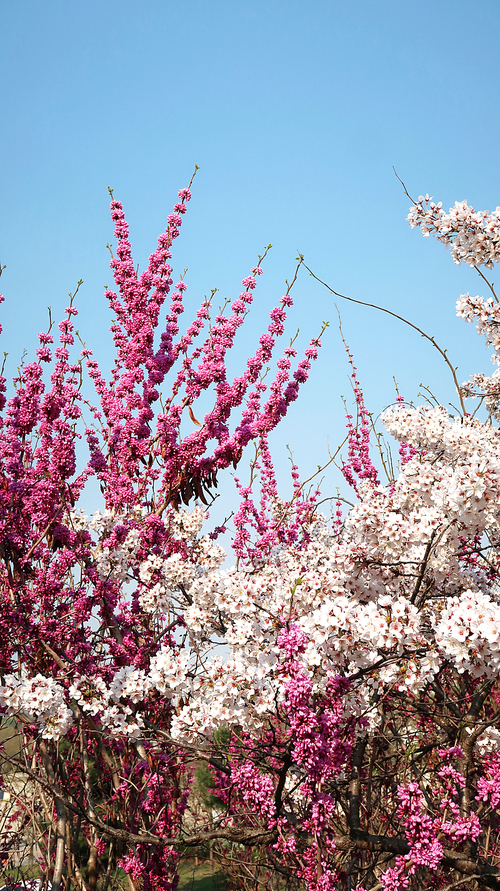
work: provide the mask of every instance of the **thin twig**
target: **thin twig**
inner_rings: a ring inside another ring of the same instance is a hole
[[[476,266],[474,267],[479,275],[484,281],[487,285],[491,291],[496,302],[500,302],[499,299],[496,294],[493,284],[489,282],[489,281],[479,268]]]
[[[333,295],[354,303],[376,309],[389,315],[403,322],[416,331],[423,337],[427,339],[438,351],[444,359],[451,372],[460,401],[461,407],[465,417],[467,414],[460,385],[459,385],[455,370],[447,355],[447,351],[442,349],[437,343],[434,338],[427,334],[416,325],[398,314],[388,309],[369,302],[359,300],[342,294],[336,291],[325,282],[318,277],[303,260],[303,265],[314,279],[327,288]]]

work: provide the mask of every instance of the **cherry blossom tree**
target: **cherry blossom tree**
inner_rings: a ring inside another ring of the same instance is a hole
[[[477,375],[458,388],[460,405],[485,405],[487,417],[407,404],[402,397],[382,414],[384,428],[399,442],[399,469],[384,482],[370,452],[370,419],[350,352],[356,415],[347,417],[347,449],[342,471],[355,496],[355,506],[328,519],[319,510],[319,492],[306,489],[293,466],[291,498],[280,498],[267,439],[305,383],[321,342],[315,337],[299,361],[293,344],[280,350],[272,384],[263,379],[282,335],[297,271],[240,377],[229,379],[227,357],[253,298],[264,255],[243,282],[243,293],[214,317],[207,298],[184,334],[179,333],[187,285],[172,280],[171,255],[191,194],[183,189],[146,269],[140,276],[134,267],[122,205],[110,196],[117,248],[111,262],[117,289],[106,294],[114,314],[115,364],[107,381],[87,346],[73,361],[75,293],[59,326],[59,345],[54,345],[53,327],[41,334],[37,360],[21,367],[10,399],[2,395],[1,462],[1,710],[19,745],[3,752],[3,761],[22,782],[12,791],[13,809],[2,828],[1,850],[8,876],[22,840],[50,887],[109,890],[128,881],[130,889],[169,891],[177,886],[179,862],[187,851],[209,845],[236,887],[358,890],[500,888],[500,688],[498,680],[500,661],[500,452],[498,375]],[[448,212],[423,197],[410,208],[409,223],[449,245],[454,261],[490,269],[500,251],[500,211],[477,214],[463,202]],[[223,527],[208,530],[208,508],[221,472],[240,463],[247,444],[254,443],[250,486],[237,481],[240,500],[230,561],[218,541]],[[477,326],[500,361],[500,304],[491,284],[489,298],[460,296],[457,313]],[[90,476],[100,483],[104,507],[88,518],[78,505]],[[207,807],[195,807],[190,784],[202,764]],[[77,445],[83,437],[90,455],[84,469],[77,470]],[[95,384],[96,401],[86,399],[85,372]],[[171,293],[166,325],[160,321],[161,307]]]

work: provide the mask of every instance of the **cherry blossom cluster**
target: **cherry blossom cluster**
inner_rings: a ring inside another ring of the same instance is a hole
[[[3,685],[0,689],[0,704],[4,709],[7,716],[18,716],[22,715],[25,720],[34,722],[41,731],[42,738],[57,740],[65,736],[73,725],[73,715],[72,711],[65,702],[65,689],[52,678],[38,674],[29,678],[20,679],[11,674],[3,677]]]
[[[490,213],[489,211],[477,212],[465,201],[457,202],[447,213],[443,210],[441,202],[436,203],[428,195],[420,197],[411,208],[407,218],[411,227],[419,227],[425,238],[432,234],[447,247],[449,247],[454,262],[458,264],[464,262],[473,267],[484,265],[490,270],[500,259],[500,206]]]
[[[493,347],[492,360],[497,366],[500,362],[500,339],[498,333],[498,328],[500,319],[499,304],[490,297],[486,299],[480,296],[472,297],[468,293],[460,296],[457,302],[457,316],[468,322],[477,321],[476,328],[485,339],[487,345]],[[471,397],[483,396],[485,404],[491,415],[498,420],[500,411],[500,371],[497,367],[490,377],[482,373],[473,374],[470,379],[462,385],[462,390],[465,395]]]
[[[498,599],[493,592],[485,593],[489,576],[479,570],[463,570],[462,543],[464,528],[471,537],[498,531],[500,515],[500,440],[498,432],[473,420],[450,420],[443,409],[416,409],[399,406],[387,411],[383,419],[391,432],[421,451],[404,465],[397,481],[390,488],[368,485],[346,519],[342,538],[332,536],[323,520],[308,531],[309,541],[301,550],[281,547],[256,576],[252,568],[215,570],[197,578],[189,589],[192,601],[183,614],[190,632],[202,640],[207,628],[222,621],[230,656],[225,663],[215,659],[208,664],[205,680],[196,682],[196,695],[175,720],[175,733],[211,733],[221,720],[252,729],[263,725],[265,712],[284,696],[280,671],[280,651],[276,638],[276,616],[294,615],[296,624],[307,634],[303,653],[299,657],[320,691],[325,688],[330,672],[350,674],[376,663],[382,651],[407,658],[394,659],[368,681],[417,692],[449,659],[461,673],[466,669],[476,677],[496,677],[500,655]],[[432,541],[437,540],[427,560],[435,597],[422,609],[418,600],[411,602],[419,568]]]

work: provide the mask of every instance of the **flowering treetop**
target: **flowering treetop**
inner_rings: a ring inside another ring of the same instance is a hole
[[[306,495],[294,467],[292,497],[280,500],[267,439],[296,397],[321,344],[314,338],[293,372],[294,346],[283,348],[270,387],[264,381],[265,368],[283,331],[291,288],[271,312],[269,325],[240,377],[229,379],[225,360],[254,295],[263,257],[243,281],[244,292],[212,321],[210,301],[205,300],[184,335],[178,329],[187,289],[182,279],[175,286],[160,343],[154,343],[162,305],[172,286],[171,254],[191,193],[184,189],[143,275],[135,273],[122,206],[111,199],[118,248],[112,264],[117,290],[106,293],[114,312],[116,363],[107,382],[88,348],[72,363],[74,300],[67,309],[55,351],[51,331],[41,333],[38,360],[22,368],[1,421],[2,629],[0,706],[22,732],[27,745],[13,761],[34,786],[43,818],[25,805],[40,844],[40,867],[56,889],[63,883],[105,891],[118,864],[126,871],[132,888],[174,889],[181,847],[215,843],[220,860],[269,888],[279,879],[315,891],[342,888],[445,888],[463,883],[499,889],[500,724],[498,675],[500,666],[500,432],[492,421],[409,404],[401,398],[381,415],[387,431],[400,442],[400,468],[383,483],[370,454],[370,421],[350,353],[357,416],[347,416],[348,450],[342,469],[357,502],[331,522],[318,512],[318,491]],[[495,232],[491,215],[474,213],[464,205],[449,218],[422,198],[410,211],[410,222],[449,241],[457,260],[493,263]],[[239,485],[241,504],[235,517],[234,564],[228,568],[215,531],[204,533],[207,500],[222,470],[240,462],[245,445],[256,443],[251,486]],[[496,301],[463,295],[457,308],[497,350]],[[217,805],[215,812],[195,813],[190,785],[194,765],[209,764]],[[106,508],[88,519],[77,503],[90,474],[100,481]],[[481,395],[495,416],[494,385],[485,381],[465,384],[460,395]],[[93,416],[83,429],[91,456],[77,474],[76,445],[84,411]],[[87,406],[80,390],[85,366],[94,382],[100,404]],[[213,407],[197,420],[196,399],[213,391]],[[44,383],[43,362],[51,365],[50,387]],[[196,429],[185,435],[182,421],[187,415]],[[84,835],[84,863],[76,841]]]

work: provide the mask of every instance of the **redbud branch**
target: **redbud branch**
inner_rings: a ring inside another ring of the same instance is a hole
[[[32,546],[28,552],[23,559],[23,562],[26,563],[30,558],[37,546],[39,545],[50,530],[51,527],[58,517],[63,510],[64,506],[61,506],[58,510],[53,518],[49,522],[39,537]]]

